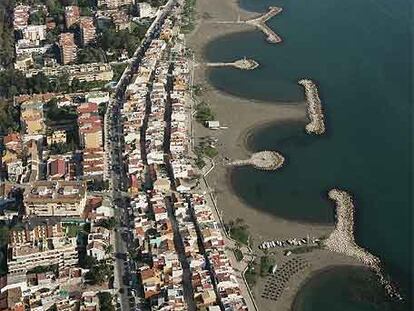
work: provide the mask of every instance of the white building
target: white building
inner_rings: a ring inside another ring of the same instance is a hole
[[[29,40],[33,42],[40,41],[42,41],[46,39],[46,25],[29,25],[22,30],[23,38],[24,39]]]

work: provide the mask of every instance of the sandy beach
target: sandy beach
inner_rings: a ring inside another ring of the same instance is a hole
[[[249,206],[233,193],[229,180],[229,168],[224,165],[225,158],[236,159],[247,159],[250,155],[245,143],[246,136],[257,127],[267,123],[282,122],[307,119],[305,102],[272,104],[240,98],[222,92],[209,85],[207,78],[207,69],[203,66],[198,66],[195,73],[195,83],[204,86],[200,100],[207,102],[212,108],[221,125],[229,128],[224,130],[212,131],[199,124],[195,126],[195,141],[204,136],[211,136],[217,138],[217,147],[220,154],[214,159],[216,166],[207,178],[210,187],[214,190],[219,210],[221,211],[225,222],[239,217],[243,218],[249,228],[255,251],[260,257],[260,251],[256,248],[261,241],[268,239],[285,239],[295,237],[303,237],[308,234],[315,237],[327,236],[333,229],[333,225],[318,225],[294,222],[282,219]],[[203,51],[207,44],[218,37],[238,32],[249,31],[256,31],[255,27],[245,24],[215,24],[214,21],[228,21],[237,20],[239,13],[242,20],[258,16],[260,14],[244,11],[239,8],[236,0],[197,0],[197,11],[198,23],[194,31],[187,36],[187,42],[194,52],[196,62],[205,62]],[[292,303],[299,288],[306,278],[316,271],[333,265],[352,265],[360,264],[350,258],[324,250],[318,250],[298,255],[309,264],[307,268],[291,277],[277,301],[260,298],[266,280],[262,277],[252,289],[260,311],[281,311],[290,310]],[[288,261],[292,258],[284,256],[282,250],[277,250],[272,255],[278,265]]]

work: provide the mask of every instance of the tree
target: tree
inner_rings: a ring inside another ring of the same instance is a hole
[[[87,255],[82,258],[81,258],[80,262],[80,266],[84,269],[90,269],[97,264],[97,262],[96,258],[92,256]]]
[[[100,310],[103,311],[115,311],[115,309],[112,302],[112,297],[110,293],[106,292],[99,292],[98,295]]]
[[[102,52],[102,50],[97,48],[91,47],[87,47],[79,50],[77,54],[77,63],[81,64],[86,63],[104,62],[105,60],[105,56]]]
[[[113,250],[113,245],[111,244],[107,244],[106,246],[105,244],[104,250],[106,255],[110,255],[112,254],[114,249]]]
[[[44,12],[40,11],[35,11],[37,12],[33,12],[29,17],[29,24],[36,25],[41,25],[45,24],[45,16]]]

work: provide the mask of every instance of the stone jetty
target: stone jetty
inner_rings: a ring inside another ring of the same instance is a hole
[[[209,67],[224,67],[228,66],[229,67],[233,67],[242,70],[253,70],[259,67],[259,63],[253,59],[243,58],[244,59],[237,60],[233,62],[224,62],[208,63],[204,64]]]
[[[276,170],[280,168],[283,164],[285,160],[283,156],[279,153],[274,151],[263,151],[252,154],[249,159],[245,160],[239,160],[231,162],[227,165],[232,166],[240,166],[251,165],[257,169],[266,170]]]
[[[318,94],[318,90],[316,84],[312,80],[308,79],[303,79],[298,82],[298,84],[303,86],[305,91],[305,96],[307,103],[307,107],[308,117],[311,122],[306,125],[305,129],[307,133],[311,134],[322,135],[325,131],[325,127],[323,111],[321,101]]]
[[[281,37],[274,32],[266,23],[267,21],[281,12],[282,12],[282,8],[278,7],[274,7],[272,5],[269,9],[269,11],[265,14],[257,18],[245,21],[245,23],[252,25],[256,27],[264,33],[267,37],[267,41],[270,43],[278,43],[282,42],[282,41]]]
[[[386,291],[390,296],[398,299],[402,299],[399,293],[382,271],[380,259],[361,247],[357,245],[354,235],[354,206],[352,196],[345,191],[337,189],[333,189],[329,191],[328,195],[331,200],[335,201],[336,207],[336,225],[334,230],[328,238],[323,243],[325,247],[329,250],[336,252],[355,258],[372,269],[376,273],[379,278],[380,282],[384,287]]]

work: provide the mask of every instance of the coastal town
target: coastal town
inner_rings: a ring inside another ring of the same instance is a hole
[[[192,60],[181,29],[188,23],[188,1],[173,0],[156,3],[108,0],[98,1],[96,11],[74,5],[63,7],[64,29],[53,43],[46,39],[56,26],[48,8],[45,4],[17,4],[13,9],[13,28],[22,38],[15,41],[16,55],[14,66],[26,79],[48,79],[56,87],[56,92],[36,90],[31,94],[13,94],[14,105],[19,111],[16,129],[2,129],[1,144],[1,184],[2,244],[1,310],[247,310],[248,306],[240,287],[241,275],[231,265],[224,240],[224,229],[206,196],[206,189],[199,185],[200,172],[194,161],[191,132],[193,107],[192,96]],[[89,46],[96,49],[98,38],[96,26],[102,20],[109,20],[119,32],[134,23],[147,29],[135,51],[104,51],[109,61],[80,63],[79,50]],[[59,59],[50,55],[50,45],[58,49]],[[115,65],[125,65],[115,81]],[[128,15],[132,4],[139,17]],[[61,89],[62,83],[68,83],[69,92]],[[40,54],[44,64],[37,63]]]
[[[311,78],[289,81],[305,97],[297,102],[282,102],[277,105],[227,94],[212,83],[209,74],[224,71],[250,77],[269,67],[262,57],[231,51],[231,55],[219,55],[211,59],[206,50],[209,43],[228,34],[256,31],[263,43],[278,49],[291,40],[278,35],[269,21],[286,12],[284,7],[269,6],[260,13],[247,11],[235,0],[6,0],[0,4],[0,119],[0,310],[64,311],[248,311],[293,311],[300,288],[313,276],[335,267],[349,267],[368,270],[389,298],[400,301],[404,299],[379,256],[358,244],[355,234],[356,204],[350,191],[336,185],[318,191],[328,204],[330,222],[320,223],[268,212],[285,208],[273,186],[285,189],[282,184],[270,184],[268,176],[280,176],[295,168],[297,158],[286,146],[292,143],[290,134],[272,144],[252,143],[255,135],[276,122],[300,124],[301,142],[326,140],[330,114],[324,115],[325,98],[318,93],[326,86]],[[257,202],[267,195],[275,197],[258,209],[239,192],[251,194]],[[236,181],[239,172],[247,186],[237,188]],[[299,196],[297,189],[288,189],[289,196]],[[297,170],[298,179],[310,180]]]

